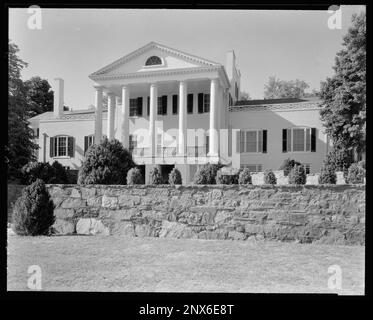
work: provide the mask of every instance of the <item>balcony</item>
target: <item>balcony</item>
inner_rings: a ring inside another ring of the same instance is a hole
[[[157,146],[155,152],[155,156],[152,158],[150,148],[137,148],[139,147],[130,148],[135,161],[139,164],[157,163],[158,164],[172,164],[179,163],[181,164],[186,162],[191,164],[202,163],[206,163],[211,161],[207,155],[206,146],[191,146],[187,147],[186,157],[179,155],[177,147],[165,147]]]

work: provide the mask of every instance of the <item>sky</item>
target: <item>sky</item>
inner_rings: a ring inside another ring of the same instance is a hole
[[[342,22],[341,29],[329,29],[327,21],[331,14],[327,11],[273,10],[185,10],[163,9],[42,9],[42,22],[41,29],[29,29],[27,21],[31,15],[26,8],[9,9],[9,39],[19,47],[19,57],[29,64],[22,72],[22,78],[26,80],[34,76],[41,76],[54,86],[54,78],[63,78],[65,82],[65,105],[78,109],[85,109],[94,102],[94,82],[88,78],[89,74],[152,41],[226,65],[226,52],[233,49],[236,55],[238,67],[241,73],[241,91],[248,92],[253,99],[263,99],[264,85],[272,75],[282,80],[305,80],[310,86],[310,90],[320,88],[320,82],[332,75],[336,52],[342,48],[342,40],[351,24],[351,15],[365,10],[363,6],[342,6]]]

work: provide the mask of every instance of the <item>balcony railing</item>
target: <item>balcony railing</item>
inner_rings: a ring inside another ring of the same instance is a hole
[[[177,151],[177,147],[163,147],[157,146],[156,151],[156,157],[160,157],[164,158],[171,157],[175,157],[178,155]],[[206,146],[189,146],[191,147],[187,147],[187,156],[190,157],[199,157],[206,156],[207,154],[206,150]],[[150,148],[130,148],[130,153],[131,151],[133,156],[142,157],[150,157]]]

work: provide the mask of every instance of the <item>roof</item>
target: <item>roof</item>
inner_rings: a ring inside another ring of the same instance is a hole
[[[71,120],[69,119],[77,120],[82,119],[80,120],[94,119],[95,115],[95,109],[81,109],[83,110],[68,111],[64,111],[62,116],[58,118],[58,120]],[[45,112],[29,119],[30,122],[43,120],[41,121],[56,120],[55,115],[54,117],[54,112]],[[103,108],[103,113],[107,113],[107,108]]]
[[[213,61],[184,52],[177,49],[171,48],[156,42],[152,41],[138,49],[118,59],[106,66],[100,69],[93,73],[89,77],[94,79],[94,76],[102,74],[111,70],[126,62],[148,50],[154,48],[160,49],[160,50],[172,53],[176,55],[184,57],[186,59],[198,62],[208,66],[222,66],[221,64]]]
[[[276,104],[286,104],[293,103],[308,102],[312,101],[316,102],[320,102],[321,100],[317,97],[309,97],[305,98],[290,98],[270,99],[250,100],[245,100],[237,101],[234,106],[242,106],[240,105],[251,106],[265,105]]]

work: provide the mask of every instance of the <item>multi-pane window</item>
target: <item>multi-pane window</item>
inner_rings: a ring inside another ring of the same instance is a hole
[[[160,115],[167,115],[167,95],[163,95],[165,96],[158,97],[157,102],[157,114]]]
[[[310,151],[314,152],[316,148],[316,128],[292,128],[290,129],[283,129],[283,151],[286,152],[292,151],[295,152],[301,152]]]
[[[148,58],[145,64],[146,66],[153,65],[160,65],[162,64],[162,60],[158,57],[156,56],[152,56]]]
[[[311,165],[309,164],[304,164],[305,172],[306,174],[310,174],[311,169]]]
[[[65,136],[56,136],[50,138],[50,157],[61,157],[68,156],[73,157],[74,155],[74,139],[73,137]]]
[[[237,139],[239,139],[239,143],[237,143],[237,152],[246,153],[255,153],[259,152],[266,153],[267,151],[267,130],[240,130]],[[238,149],[239,146],[239,151]]]
[[[55,144],[56,156],[67,156],[67,137],[58,137],[56,141],[57,141],[56,146]]]
[[[204,112],[206,113],[210,112],[210,94],[204,94],[203,98]]]
[[[142,116],[142,97],[137,97],[139,98],[131,99],[130,100],[130,107],[129,116],[133,117],[134,116]]]
[[[305,151],[305,130],[303,129],[293,129],[293,151]]]

